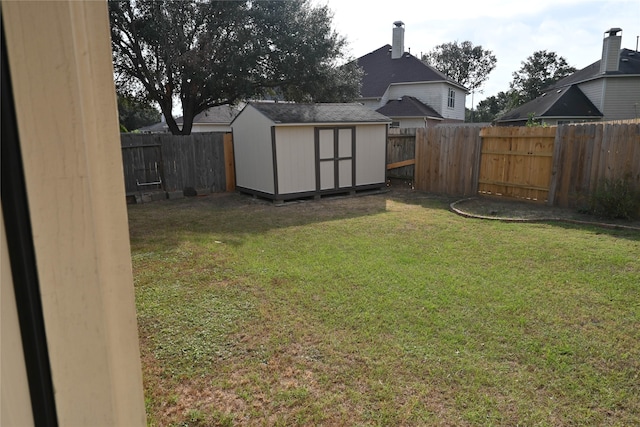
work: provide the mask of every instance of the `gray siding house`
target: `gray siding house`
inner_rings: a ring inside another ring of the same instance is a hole
[[[231,124],[234,144],[236,187],[239,191],[279,201],[336,193],[347,193],[384,187],[386,183],[386,145],[387,129],[390,119],[359,104],[305,104],[283,103],[248,103]]]
[[[535,119],[551,125],[567,123],[632,119],[640,117],[640,52],[628,49],[621,49],[621,28],[613,28],[605,32],[601,59],[559,81],[539,97],[505,114],[496,121],[498,125],[524,125],[531,114]]]
[[[404,23],[398,20],[394,25],[392,36],[393,45],[386,45],[357,59],[357,63],[364,71],[361,94],[358,102],[391,118],[393,127],[425,127],[443,123],[465,122],[465,100],[468,90],[459,84],[404,50]]]

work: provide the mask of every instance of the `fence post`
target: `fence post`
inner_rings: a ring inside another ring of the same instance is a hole
[[[235,190],[235,167],[234,162],[233,139],[233,133],[224,133],[224,157],[225,167],[226,189],[227,192],[231,192]]]
[[[553,206],[555,202],[556,193],[558,185],[558,182],[560,179],[559,169],[560,165],[560,159],[562,151],[562,142],[563,140],[562,135],[567,127],[565,125],[561,125],[556,128],[556,132],[554,140],[554,147],[552,160],[552,164],[551,179],[547,200],[547,206]]]
[[[474,142],[474,144],[476,151],[474,155],[472,174],[471,189],[474,196],[478,196],[479,185],[480,167],[482,147],[482,131],[483,127],[476,135],[476,139]]]

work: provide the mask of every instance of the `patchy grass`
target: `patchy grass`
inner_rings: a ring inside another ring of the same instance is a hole
[[[395,193],[289,204],[279,207],[236,194],[129,206],[133,263],[149,425],[159,426],[406,425],[639,425],[640,415],[640,233],[562,224],[515,224],[467,219],[449,213],[447,201],[420,193]]]

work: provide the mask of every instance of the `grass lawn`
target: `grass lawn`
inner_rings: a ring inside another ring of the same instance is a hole
[[[326,199],[280,206],[234,194],[129,206],[131,242],[146,400],[149,426],[383,425],[388,426],[640,425],[640,233],[557,223],[517,224],[464,218],[449,212],[448,201],[411,191],[361,197]]]

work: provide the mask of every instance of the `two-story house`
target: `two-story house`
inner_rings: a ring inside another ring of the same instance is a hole
[[[395,127],[426,127],[442,123],[465,122],[465,99],[468,92],[466,88],[404,50],[404,23],[396,20],[392,33],[392,45],[386,45],[357,59],[357,64],[364,69],[360,102],[366,106],[391,118]]]
[[[601,59],[561,80],[547,90],[539,97],[508,112],[496,121],[498,125],[524,125],[530,117],[550,125],[579,122],[620,120],[640,118],[640,52],[621,48],[621,28],[613,28],[605,32]]]

